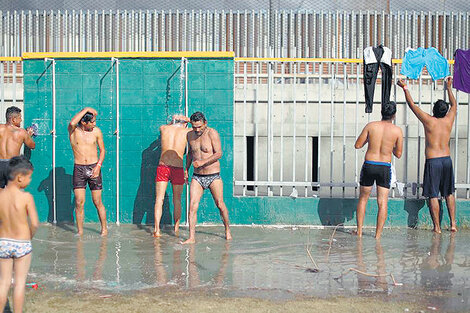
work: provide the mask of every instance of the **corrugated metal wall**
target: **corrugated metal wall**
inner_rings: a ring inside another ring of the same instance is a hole
[[[316,57],[339,58],[361,58],[363,48],[381,43],[391,48],[395,58],[402,57],[407,47],[437,47],[446,58],[452,58],[455,48],[468,49],[470,34],[470,12],[448,13],[406,11],[402,12],[370,11],[329,12],[319,11],[281,11],[277,10],[259,11],[168,11],[146,10],[108,11],[42,11],[0,12],[0,56],[19,56],[24,52],[97,51],[234,51],[237,57]]]

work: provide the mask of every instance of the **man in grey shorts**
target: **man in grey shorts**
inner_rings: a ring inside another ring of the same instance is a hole
[[[205,116],[200,112],[196,112],[191,115],[190,120],[193,129],[187,135],[187,140],[189,144],[189,149],[186,162],[186,175],[192,163],[194,171],[190,186],[189,233],[189,237],[183,244],[195,243],[195,228],[197,221],[197,212],[200,200],[206,188],[210,190],[216,205],[219,209],[225,228],[225,236],[227,240],[233,239],[230,232],[228,211],[223,199],[223,183],[220,174],[220,164],[219,160],[222,155],[221,143],[219,135],[215,129],[207,127],[207,122]]]

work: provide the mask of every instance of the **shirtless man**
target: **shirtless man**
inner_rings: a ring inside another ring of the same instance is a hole
[[[167,125],[160,126],[161,142],[161,154],[159,163],[156,174],[156,198],[154,210],[155,210],[155,226],[153,234],[154,237],[161,237],[160,225],[163,203],[168,181],[171,181],[173,189],[174,219],[174,233],[178,235],[181,216],[181,197],[185,180],[185,175],[183,163],[183,158],[187,141],[186,137],[189,129],[186,127],[190,119],[183,115],[174,115],[172,121]]]
[[[193,129],[187,135],[189,146],[186,165],[186,174],[192,164],[194,168],[194,172],[192,178],[190,188],[189,230],[189,238],[183,244],[195,243],[195,228],[197,221],[197,212],[200,200],[203,194],[205,189],[210,189],[211,193],[216,205],[219,209],[225,228],[225,234],[226,240],[231,240],[232,238],[229,226],[229,220],[228,211],[223,199],[223,183],[220,175],[220,164],[219,160],[222,156],[221,143],[219,135],[215,129],[207,127],[207,122],[205,116],[200,112],[196,112],[191,115],[190,120]]]
[[[387,216],[388,202],[388,197],[391,180],[391,167],[392,153],[398,158],[402,156],[403,138],[403,134],[401,128],[392,123],[395,117],[396,110],[396,106],[395,102],[390,102],[382,105],[382,120],[368,123],[364,128],[358,138],[355,144],[355,149],[360,149],[368,142],[368,146],[360,176],[360,194],[358,203],[356,216],[357,220],[357,231],[355,232],[360,238],[362,235],[362,230],[366,207],[374,182],[377,184],[377,198],[378,210],[375,239],[380,239]]]
[[[78,235],[83,235],[84,209],[86,187],[88,182],[92,195],[92,200],[98,212],[101,225],[101,236],[107,235],[107,230],[106,211],[102,201],[102,180],[101,169],[105,156],[105,150],[102,132],[96,125],[96,121],[97,111],[88,107],[82,110],[73,117],[68,126],[69,138],[74,154],[74,159],[73,184],[75,199],[75,206]],[[99,149],[99,159],[98,156],[97,145]]]
[[[25,284],[31,261],[31,257],[32,248],[31,241],[39,225],[37,213],[32,195],[24,190],[30,183],[33,170],[32,164],[23,156],[18,156],[12,158],[9,162],[9,180],[7,185],[4,189],[0,189],[0,312],[3,312],[6,304],[8,293],[12,280],[12,276],[14,276],[13,306],[14,312],[22,312],[25,290]]]
[[[0,124],[0,188],[4,188],[8,180],[7,173],[9,159],[15,156],[19,156],[21,147],[23,143],[30,149],[35,149],[35,143],[32,138],[33,132],[33,128],[28,128],[27,130],[20,128],[22,120],[21,111],[18,107],[12,106],[6,109],[6,124]]]
[[[424,126],[425,134],[425,155],[426,159],[424,172],[423,187],[423,196],[428,198],[435,233],[441,233],[439,214],[440,209],[438,200],[440,196],[445,197],[451,224],[450,230],[453,232],[457,231],[455,215],[455,199],[453,194],[455,190],[452,161],[450,157],[450,150],[449,145],[450,137],[457,111],[457,104],[451,89],[452,87],[452,78],[447,78],[447,89],[450,105],[443,100],[439,100],[434,103],[432,116],[422,110],[414,103],[406,84],[403,80],[399,80],[397,84],[402,87],[405,93],[406,100],[410,108]]]

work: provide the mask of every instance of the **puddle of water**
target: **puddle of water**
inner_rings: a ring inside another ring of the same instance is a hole
[[[83,239],[74,238],[73,228],[46,225],[41,228],[33,242],[33,260],[29,279],[50,290],[68,290],[95,289],[110,293],[130,293],[150,288],[169,287],[187,290],[218,289],[225,296],[241,296],[258,297],[276,300],[299,296],[334,297],[376,296],[421,303],[444,310],[470,311],[470,231],[462,231],[456,234],[445,233],[437,236],[426,230],[398,229],[386,230],[380,243],[373,239],[373,230],[367,230],[365,237],[360,241],[346,230],[336,232],[331,248],[329,244],[332,229],[318,230],[302,228],[296,230],[242,227],[233,227],[234,240],[229,243],[223,240],[223,227],[197,227],[197,245],[183,246],[179,244],[180,238],[175,237],[169,232],[160,239],[155,239],[150,236],[151,227],[131,225],[111,226],[108,238],[100,238],[98,225],[88,223]],[[307,243],[311,250],[312,257],[321,270],[317,273],[308,270],[315,267],[306,252]],[[374,277],[361,274],[355,270],[378,276]],[[386,274],[392,274],[398,285],[394,285],[391,276]],[[187,232],[182,230],[182,238],[187,238]]]

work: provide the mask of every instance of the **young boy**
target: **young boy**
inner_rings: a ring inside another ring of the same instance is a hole
[[[38,227],[38,218],[33,198],[31,194],[22,190],[28,186],[31,180],[31,176],[33,171],[33,165],[23,156],[18,156],[10,159],[9,163],[8,180],[7,186],[0,191],[0,312],[3,312],[7,299],[8,292],[11,284],[14,268],[14,283],[13,304],[14,312],[22,312],[24,299],[25,285],[31,261],[31,254],[32,250],[31,241]]]

